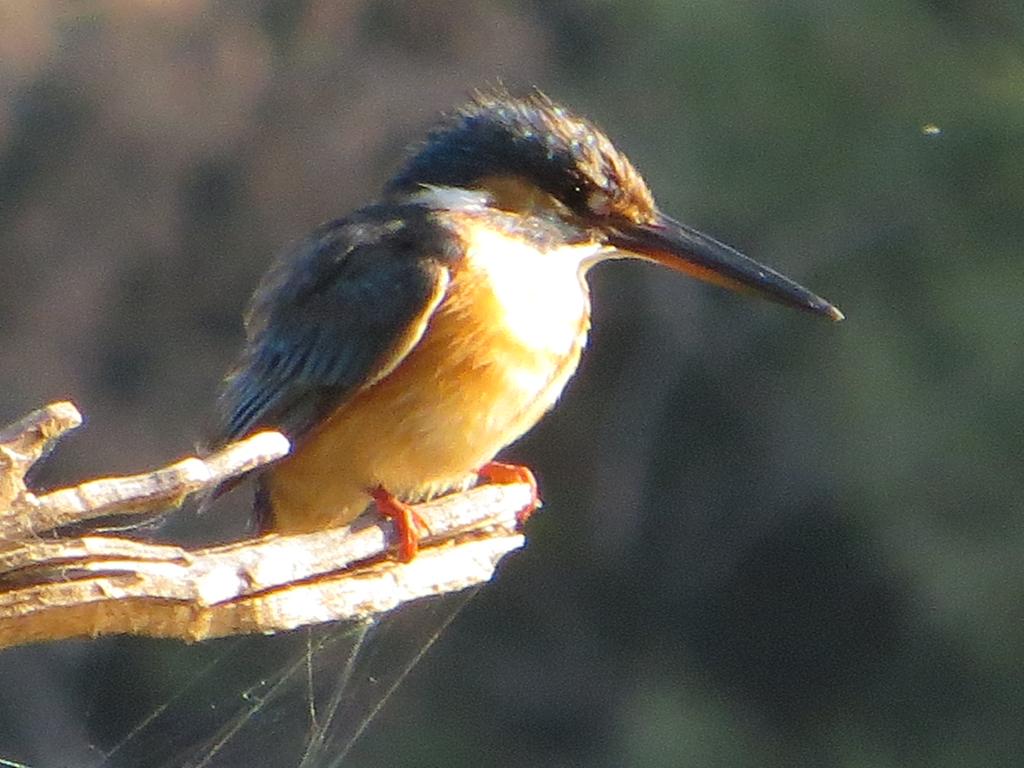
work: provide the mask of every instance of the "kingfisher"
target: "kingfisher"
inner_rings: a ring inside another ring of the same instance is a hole
[[[291,439],[294,451],[258,476],[256,508],[264,530],[289,534],[349,524],[372,505],[396,522],[399,560],[410,561],[426,528],[413,504],[478,482],[527,482],[533,490],[531,504],[519,514],[521,522],[539,503],[536,480],[528,468],[496,461],[495,455],[534,426],[553,407],[579,363],[591,324],[587,274],[594,265],[612,259],[634,259],[659,264],[715,285],[760,296],[837,321],[844,317],[836,307],[770,268],[662,213],[635,167],[596,126],[538,92],[518,97],[502,92],[479,93],[432,129],[386,186],[381,200],[317,229],[277,259],[256,290],[245,316],[246,343],[222,390],[222,444],[264,429],[277,429]]]

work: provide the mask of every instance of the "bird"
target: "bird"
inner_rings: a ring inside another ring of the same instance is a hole
[[[500,90],[475,93],[464,105],[440,119],[386,185],[379,201],[322,225],[277,258],[256,289],[245,315],[246,340],[237,363],[225,378],[219,402],[223,419],[216,443],[228,443],[264,429],[277,429],[292,441],[292,452],[257,476],[256,509],[265,532],[296,533],[347,525],[374,505],[396,525],[398,560],[411,561],[428,527],[412,505],[479,482],[528,482],[533,496],[518,518],[523,522],[540,503],[536,480],[529,468],[495,460],[500,451],[531,429],[555,404],[580,362],[591,324],[587,271],[606,260],[631,259],[655,263],[709,283],[769,299],[836,321],[844,317],[835,306],[768,267],[663,213],[634,165],[596,125],[537,91],[517,96]]]

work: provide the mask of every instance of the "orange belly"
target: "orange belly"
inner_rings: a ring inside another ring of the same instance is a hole
[[[455,270],[446,294],[419,342],[392,373],[347,401],[288,458],[269,471],[266,477],[275,531],[301,532],[350,522],[368,506],[370,491],[380,485],[400,498],[415,502],[471,483],[478,469],[530,428],[551,408],[578,364],[590,325],[585,294],[574,319],[561,310],[553,318],[562,325],[571,320],[573,327],[557,329],[570,343],[563,349],[539,348],[510,333],[501,319],[506,315],[486,273],[469,266]],[[575,290],[585,291],[577,275]],[[534,308],[543,317],[544,305]]]

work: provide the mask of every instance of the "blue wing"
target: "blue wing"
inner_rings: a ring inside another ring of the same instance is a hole
[[[294,443],[350,397],[394,369],[418,341],[448,285],[448,266],[457,256],[452,235],[435,222],[429,211],[419,206],[379,206],[363,210],[349,218],[324,225],[289,252],[269,272],[253,298],[246,320],[248,341],[239,364],[227,378],[221,400],[224,423],[220,442],[235,440],[263,427],[283,431]]]

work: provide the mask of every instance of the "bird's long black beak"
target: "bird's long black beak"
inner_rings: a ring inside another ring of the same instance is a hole
[[[620,251],[659,263],[702,280],[737,291],[753,294],[838,321],[844,319],[842,312],[830,303],[774,270],[751,259],[729,246],[661,214],[651,223],[621,225],[608,236],[608,243]]]

